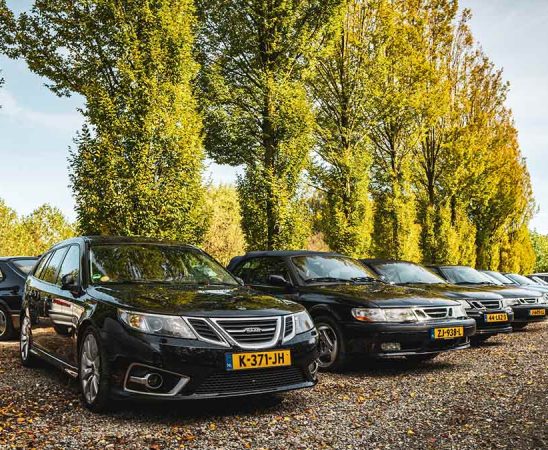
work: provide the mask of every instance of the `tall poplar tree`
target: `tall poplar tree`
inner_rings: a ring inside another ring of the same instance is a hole
[[[96,0],[92,1],[36,0],[30,12],[21,14],[17,21],[17,44],[14,51],[25,58],[31,70],[49,79],[48,87],[58,95],[81,94],[85,100],[84,115],[87,123],[76,138],[77,147],[71,154],[71,179],[81,231],[85,233],[153,236],[199,242],[205,230],[203,213],[201,121],[193,94],[193,80],[199,68],[192,56],[195,13],[192,0]]]
[[[312,178],[323,193],[320,222],[326,242],[333,250],[353,256],[366,256],[370,250],[372,226],[372,207],[369,195],[369,171],[371,160],[367,134],[366,104],[370,91],[368,84],[368,74],[375,49],[376,29],[378,2],[347,0],[335,18],[332,31],[329,35],[330,41],[317,61],[309,85],[312,94],[317,126],[314,164],[311,171]]]
[[[242,223],[248,246],[257,249],[296,248],[303,246],[309,230],[300,193],[303,171],[308,166],[310,150],[313,144],[313,117],[303,79],[305,70],[314,61],[322,33],[331,16],[337,0],[231,0],[198,0],[203,25],[199,43],[203,62],[202,82],[204,95],[203,107],[206,129],[206,148],[210,156],[218,162],[244,166],[244,175],[237,180],[242,212]]]

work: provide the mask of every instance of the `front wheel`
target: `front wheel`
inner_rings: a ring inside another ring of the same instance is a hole
[[[8,340],[12,338],[14,333],[13,322],[12,324],[11,316],[7,309],[4,306],[0,305],[0,341]]]
[[[32,330],[30,317],[26,313],[21,324],[20,337],[20,356],[22,365],[26,367],[33,367],[35,364],[35,358],[31,351],[32,347]]]
[[[322,316],[315,319],[315,323],[319,336],[319,351],[320,355],[318,359],[319,368],[323,370],[335,370],[343,368],[346,358],[345,345],[342,332],[340,328],[334,320],[326,316]]]
[[[82,398],[85,407],[95,412],[101,412],[106,410],[109,402],[110,384],[110,378],[107,363],[107,359],[102,347],[98,334],[92,327],[86,329],[85,333],[82,339],[79,354],[79,376]]]

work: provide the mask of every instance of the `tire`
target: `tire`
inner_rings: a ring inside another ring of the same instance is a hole
[[[334,319],[328,316],[317,316],[314,320],[319,336],[320,355],[318,359],[319,370],[332,371],[341,370],[345,365],[347,361],[346,347],[343,334],[341,329]]]
[[[0,341],[10,340],[14,335],[14,329],[12,320],[11,315],[8,311],[4,306],[0,305]]]
[[[428,361],[433,359],[439,355],[439,353],[430,353],[432,354],[414,355],[409,355],[405,357],[408,361],[417,363],[424,362]]]
[[[23,318],[21,323],[20,336],[20,353],[21,364],[25,367],[34,367],[37,361],[36,357],[31,353],[32,347],[32,329],[31,320],[27,313]]]
[[[106,411],[109,407],[110,401],[110,374],[107,362],[108,362],[103,346],[99,337],[99,333],[92,327],[87,327],[84,332],[79,349],[79,378],[82,402],[87,409],[97,413]]]
[[[523,323],[513,323],[512,326],[513,330],[521,330],[528,326],[530,324],[526,322],[521,322]]]

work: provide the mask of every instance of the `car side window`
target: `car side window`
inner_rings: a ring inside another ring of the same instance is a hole
[[[52,254],[50,253],[46,253],[40,260],[36,268],[33,273],[33,275],[37,278],[42,279],[41,275],[43,271],[43,270],[50,258]]]
[[[56,284],[57,279],[61,264],[67,251],[67,247],[64,247],[55,251],[44,268],[40,275],[40,279],[44,281],[52,284]]]
[[[59,276],[57,278],[57,285],[61,286],[62,282],[62,278],[68,275],[71,275],[78,284],[80,280],[80,249],[78,245],[73,245],[69,247],[69,248],[64,259],[59,272]]]
[[[288,281],[290,281],[290,275],[286,264],[283,259],[276,257],[267,257],[263,258],[255,258],[247,261],[235,270],[235,274],[243,280],[245,284],[256,285],[270,285],[269,276],[274,275],[281,275]]]

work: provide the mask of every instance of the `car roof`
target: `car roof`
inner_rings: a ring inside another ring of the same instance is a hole
[[[442,264],[429,264],[425,267],[430,267],[447,268],[454,267],[467,268],[471,268],[471,266],[461,265]]]
[[[31,259],[36,260],[40,257],[36,256],[3,256],[5,257],[0,257],[0,261],[7,261],[26,260]]]
[[[100,245],[103,244],[107,245],[120,244],[157,244],[178,246],[190,248],[197,248],[194,246],[176,241],[137,236],[135,237],[113,236],[80,236],[71,238],[58,243],[53,246],[51,249],[71,244],[83,242]]]
[[[331,256],[344,256],[344,255],[334,252],[308,251],[310,250],[274,250],[270,251],[254,251],[248,252],[240,258],[246,258],[266,256],[290,257],[291,256],[312,256],[316,255]]]

